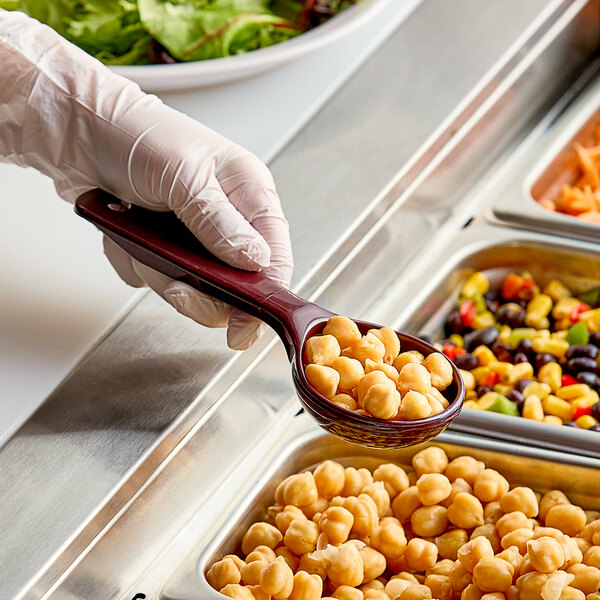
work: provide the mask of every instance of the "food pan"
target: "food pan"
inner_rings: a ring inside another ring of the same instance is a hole
[[[302,415],[303,429],[294,436],[283,435],[286,439],[279,452],[276,448],[265,460],[265,468],[243,502],[226,517],[226,523],[206,548],[189,557],[183,566],[164,587],[159,597],[163,600],[181,600],[218,599],[224,597],[209,586],[204,574],[213,562],[227,554],[237,552],[244,533],[253,522],[264,519],[267,507],[273,503],[275,489],[279,482],[290,474],[310,468],[322,461],[332,459],[349,466],[373,468],[384,462],[395,462],[412,471],[411,461],[414,454],[431,445],[441,446],[451,459],[464,454],[471,455],[503,473],[511,483],[527,485],[542,493],[557,488],[563,490],[571,500],[586,509],[600,509],[600,460],[575,456],[544,450],[519,446],[459,433],[445,432],[434,441],[399,450],[376,450],[352,445],[320,432]]]
[[[487,225],[478,223],[464,231],[445,248],[421,274],[413,287],[419,291],[411,302],[402,309],[395,326],[401,330],[416,334],[428,334],[435,340],[444,339],[443,322],[446,315],[454,306],[462,285],[474,271],[484,271],[493,285],[499,283],[509,271],[529,271],[542,285],[554,278],[560,279],[576,293],[600,285],[600,246],[536,233]],[[464,408],[454,424],[454,429],[492,437],[600,458],[600,433],[562,426],[558,427],[519,417],[513,417],[486,411]]]
[[[569,236],[578,239],[600,242],[600,225],[586,222],[572,216],[544,209],[540,202],[546,199],[553,199],[558,195],[563,184],[572,184],[577,178],[577,164],[572,143],[578,142],[585,146],[594,144],[595,131],[600,125],[600,76],[596,75],[584,91],[555,120],[549,119],[548,126],[539,127],[523,144],[511,161],[511,167],[507,169],[504,179],[492,192],[494,200],[492,210],[493,219],[530,229]],[[562,112],[558,107],[555,113]]]

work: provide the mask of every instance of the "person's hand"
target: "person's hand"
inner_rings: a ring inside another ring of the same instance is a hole
[[[0,116],[0,159],[37,168],[54,179],[58,194],[72,202],[83,192],[98,186],[125,201],[158,211],[173,210],[210,252],[235,267],[250,270],[263,269],[269,277],[288,287],[293,267],[288,228],[270,172],[257,157],[194,120],[164,105],[158,98],[143,93],[137,85],[118,76],[47,27],[21,13],[0,13]],[[137,262],[107,238],[104,251],[118,273],[130,286],[148,285],[182,313],[209,327],[228,326],[227,341],[232,348],[245,349],[261,334],[261,322]]]

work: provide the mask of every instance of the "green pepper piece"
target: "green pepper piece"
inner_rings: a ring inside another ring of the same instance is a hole
[[[593,308],[598,308],[600,303],[600,286],[590,289],[578,296],[578,299]]]
[[[516,403],[510,400],[504,396],[499,393],[496,398],[492,404],[485,410],[495,412],[511,416],[519,416],[518,408]]]
[[[531,339],[536,332],[536,328],[514,328],[511,332],[507,339],[507,343],[511,345],[514,349],[518,345],[521,340],[526,339]]]
[[[568,329],[566,337],[567,342],[571,345],[575,345],[575,346],[588,344],[589,340],[589,334],[587,326],[584,321],[580,321],[573,325]]]

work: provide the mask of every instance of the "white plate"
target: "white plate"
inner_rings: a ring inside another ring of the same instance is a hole
[[[374,17],[391,0],[363,0],[358,4],[350,7],[323,24],[293,39],[266,48],[235,56],[187,63],[129,66],[113,66],[113,71],[134,81],[147,91],[157,91],[208,86],[244,78],[270,69],[314,51],[347,35]]]

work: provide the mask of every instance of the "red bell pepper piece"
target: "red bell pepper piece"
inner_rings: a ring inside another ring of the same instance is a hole
[[[461,303],[459,310],[460,315],[463,323],[465,327],[471,327],[472,324],[477,315],[477,310],[475,301],[472,298]]]
[[[450,361],[455,362],[456,356],[461,356],[466,354],[466,350],[464,349],[449,343],[443,344],[443,352]]]
[[[561,376],[561,387],[563,387],[577,384],[578,382],[574,377],[568,374],[565,374]]]
[[[492,388],[500,381],[500,377],[498,373],[494,372],[490,373],[489,373],[483,377],[482,381],[482,385]]]
[[[503,283],[501,291],[501,296],[506,300],[513,300],[517,298],[519,293],[523,286],[524,280],[521,276],[511,273],[507,275]]]
[[[572,323],[578,322],[580,317],[581,313],[586,312],[592,308],[584,302],[579,302],[575,307],[571,313],[569,318]]]
[[[587,415],[591,415],[591,407],[587,406],[578,406],[575,410],[573,414],[572,420],[574,421],[580,417],[583,416]]]

